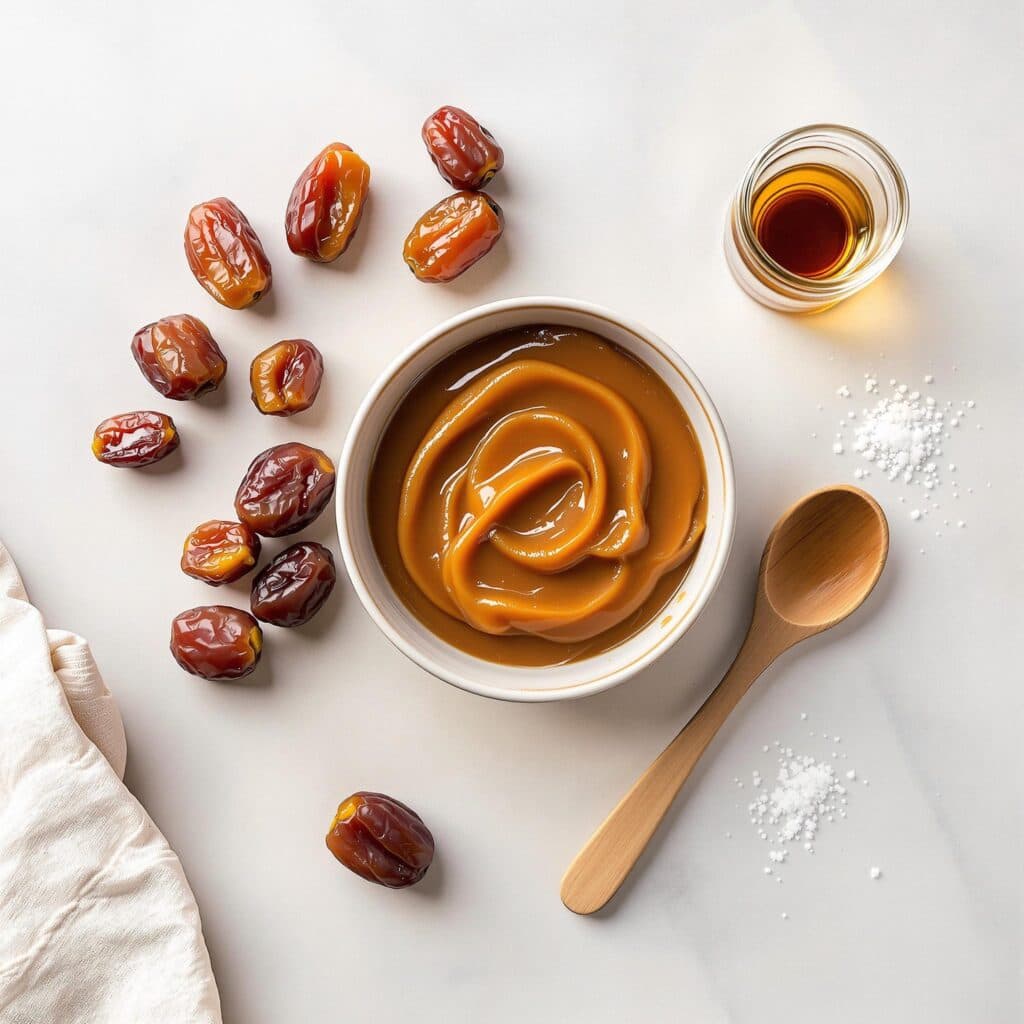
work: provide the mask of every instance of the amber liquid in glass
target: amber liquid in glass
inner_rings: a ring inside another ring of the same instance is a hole
[[[858,255],[869,237],[872,227],[871,207],[859,186],[853,180],[832,167],[808,164],[787,169],[766,182],[755,195],[752,208],[752,220],[758,241],[769,257],[792,274],[809,279],[837,278],[856,269]]]

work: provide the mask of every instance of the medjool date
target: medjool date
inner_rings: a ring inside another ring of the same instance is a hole
[[[211,520],[201,524],[191,531],[186,538],[180,564],[183,571],[189,576],[215,586],[235,581],[250,571],[256,564],[261,548],[260,537],[243,523],[221,520]]]
[[[429,830],[419,816],[407,806],[384,794],[360,791],[342,802],[331,824],[326,840],[329,850],[345,866],[366,880],[391,888],[405,888],[420,881],[430,866],[434,853],[434,840]]]
[[[252,616],[239,609],[222,605],[212,605],[193,608],[181,613],[172,621],[170,649],[178,664],[189,673],[211,680],[241,678],[254,670],[260,658],[263,640],[260,626]]]
[[[317,518],[329,502],[335,488],[335,470],[332,462],[323,451],[297,442],[290,442],[271,447],[257,456],[250,465],[236,493],[235,510],[241,521],[263,536],[276,537],[298,532]]]
[[[366,162],[347,145],[336,142],[324,148],[302,173],[293,188],[287,208],[285,222],[288,245],[292,252],[318,262],[330,262],[344,253],[357,231],[370,185],[370,169]]]
[[[336,581],[336,571],[333,556],[327,548],[315,542],[300,542],[281,552],[254,578],[251,595],[251,606],[253,614],[262,621],[284,627],[303,625],[318,612],[332,592]]]
[[[457,189],[477,190],[485,186],[503,166],[504,158],[503,151],[489,131],[467,112],[454,106],[442,106],[425,120],[421,134],[429,154],[442,177]]]
[[[207,328],[199,319],[187,314],[167,316],[142,328],[134,335],[131,348],[133,356],[146,379],[165,398],[176,400],[190,400],[215,389],[220,385],[227,368],[226,358]]]
[[[503,233],[504,219],[499,205],[484,193],[461,191],[445,198],[425,212],[406,238],[403,251],[405,261],[418,279],[427,282],[445,282],[456,278],[490,251]]]
[[[152,464],[164,458],[179,446],[180,440],[173,420],[167,415],[153,411],[134,411],[113,416],[101,422],[95,429],[92,445],[93,454],[101,462],[114,467],[136,468]]]
[[[242,309],[250,306],[270,290],[272,282],[271,267],[258,236],[243,213],[231,200],[222,197],[194,206],[189,214],[184,237],[185,250],[190,268],[198,283],[217,301],[231,309]]]
[[[317,398],[323,375],[323,358],[318,349],[305,339],[295,339],[278,342],[257,355],[251,364],[250,375],[253,402],[262,414],[278,416],[290,416],[309,408]]]

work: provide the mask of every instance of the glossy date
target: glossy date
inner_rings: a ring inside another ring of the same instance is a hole
[[[210,520],[199,525],[188,534],[184,544],[180,565],[183,572],[191,577],[215,586],[235,581],[250,571],[257,563],[261,548],[260,537],[245,524],[226,520]]]
[[[316,614],[328,599],[336,583],[336,569],[332,553],[323,545],[313,542],[300,542],[279,553],[254,579],[251,594],[251,609],[257,619],[282,627],[292,627],[304,624]]]
[[[153,411],[134,411],[113,416],[101,422],[95,429],[92,444],[93,455],[100,461],[111,466],[123,468],[136,468],[146,466],[163,459],[179,446],[180,440],[173,420],[167,415]]]
[[[262,414],[277,416],[290,416],[309,408],[316,399],[322,381],[324,365],[322,355],[312,343],[302,339],[280,341],[259,353],[252,362],[250,372],[252,400]]]
[[[297,532],[315,520],[327,505],[335,488],[335,470],[332,462],[323,451],[297,442],[289,442],[269,448],[256,457],[250,465],[236,493],[235,510],[240,520],[263,536],[276,537]]]
[[[213,605],[193,608],[181,613],[172,621],[170,649],[176,661],[187,672],[211,680],[237,679],[247,675],[254,670],[260,658],[263,640],[260,626],[252,616],[242,610],[222,605]]]
[[[231,309],[242,309],[251,305],[270,290],[272,282],[271,267],[258,236],[243,213],[231,200],[222,197],[194,206],[189,214],[184,237],[184,244],[189,266],[198,283],[217,301]]]
[[[429,830],[419,816],[407,806],[384,794],[360,791],[352,795],[340,805],[326,837],[328,849],[342,864],[366,880],[391,888],[404,888],[419,882],[428,870],[434,855],[434,840]]]
[[[484,193],[463,191],[447,197],[428,210],[420,219],[406,238],[403,253],[405,261],[418,279],[427,282],[447,282],[459,276],[491,250],[503,233],[504,219],[500,206]]]
[[[489,131],[467,112],[454,106],[442,106],[425,120],[421,134],[428,152],[442,177],[458,190],[477,190],[485,186],[504,165],[504,153]]]
[[[143,327],[134,335],[131,347],[132,353],[142,373],[153,387],[166,398],[174,400],[190,400],[215,389],[220,385],[227,368],[226,358],[207,328],[199,319],[187,314],[167,316]]]
[[[330,262],[342,255],[351,242],[358,228],[369,189],[370,169],[364,160],[347,145],[335,142],[324,148],[302,173],[293,188],[286,211],[285,225],[288,244],[293,253],[318,262]]]

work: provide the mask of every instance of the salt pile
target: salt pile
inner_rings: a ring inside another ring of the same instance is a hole
[[[919,391],[910,391],[907,385],[900,384],[891,397],[882,397],[872,409],[864,410],[862,419],[855,425],[853,449],[892,480],[901,477],[905,483],[919,482],[927,489],[933,489],[938,481],[936,459],[941,456],[946,416],[931,396],[922,401]],[[877,395],[877,383],[869,378],[867,383],[875,385],[870,391]]]
[[[827,757],[820,758],[800,753],[776,740],[761,747],[762,753],[775,752],[777,770],[774,785],[755,768],[751,773],[751,784],[756,794],[746,808],[759,839],[766,844],[767,860],[762,869],[766,880],[782,884],[783,866],[789,864],[791,851],[798,845],[806,855],[814,854],[820,831],[828,829],[846,818],[850,792],[859,786],[869,787],[869,780],[847,765],[847,756],[840,746],[841,736],[818,731],[808,731],[808,738],[831,747]],[[881,868],[873,864],[867,870],[868,879],[876,882],[883,877]],[[735,776],[732,783],[741,790],[744,782]],[[807,712],[800,712],[801,723],[808,720]],[[788,920],[789,914],[782,911],[781,917]],[[733,834],[727,831],[724,838],[731,839]]]
[[[790,851],[790,844],[801,841],[806,852],[813,853],[818,831],[823,820],[832,821],[846,816],[847,790],[831,762],[815,760],[812,756],[795,754],[791,747],[779,748],[782,754],[775,784],[770,790],[760,793],[748,807],[751,822],[757,829],[760,837],[769,843],[768,862],[764,874],[772,874],[775,866],[784,863]],[[753,774],[753,785],[760,788],[763,780],[756,770]]]
[[[888,392],[883,395],[878,379],[868,372],[864,380],[864,392],[877,400],[872,407],[862,409],[859,415],[851,409],[840,421],[833,446],[834,454],[842,455],[849,444],[868,466],[855,468],[854,477],[861,480],[871,476],[874,471],[882,473],[890,480],[922,488],[920,498],[908,514],[916,522],[941,508],[934,491],[944,485],[945,473],[950,474],[950,496],[957,501],[961,495],[956,463],[942,465],[945,446],[976,407],[973,400],[940,405],[935,398],[894,379],[890,379]],[[841,398],[851,397],[851,390],[845,384],[836,391]],[[924,377],[924,384],[930,385],[934,378],[929,374]],[[966,525],[963,519],[956,519],[956,525],[961,528]]]

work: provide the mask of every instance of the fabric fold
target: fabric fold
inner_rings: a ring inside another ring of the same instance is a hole
[[[86,639],[68,631],[48,629],[47,633],[50,649],[52,666],[75,718],[84,733],[99,749],[119,777],[123,779],[126,765],[127,743],[122,718],[116,702],[102,679]]]

